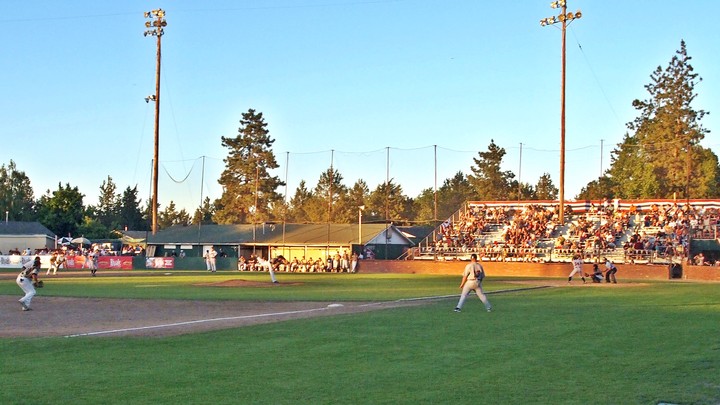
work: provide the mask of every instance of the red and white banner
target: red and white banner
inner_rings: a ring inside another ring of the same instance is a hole
[[[98,268],[101,269],[124,270],[133,270],[132,261],[132,256],[99,256],[98,261]]]
[[[98,269],[123,270],[132,270],[132,256],[98,256]],[[68,269],[89,269],[90,267],[87,262],[88,258],[84,256],[67,256],[66,265]]]

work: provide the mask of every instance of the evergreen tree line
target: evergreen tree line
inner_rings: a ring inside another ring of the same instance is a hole
[[[547,172],[535,184],[517,182],[514,172],[500,170],[506,151],[492,140],[485,151],[479,151],[467,176],[461,171],[444,181],[437,191],[427,188],[414,198],[406,196],[401,185],[390,180],[371,190],[363,179],[359,179],[351,186],[346,186],[342,173],[331,167],[321,173],[314,187],[302,180],[287,204],[278,190],[286,184],[270,173],[279,167],[272,149],[273,142],[262,113],[250,109],[242,115],[237,136],[220,138],[222,146],[228,149],[224,170],[218,180],[224,190],[222,196],[213,202],[207,197],[191,216],[184,208],[178,210],[173,200],[157,213],[160,230],[174,225],[259,223],[266,222],[314,223],[355,223],[361,213],[364,222],[392,222],[396,224],[434,224],[449,217],[467,201],[528,200],[556,200],[559,192]],[[684,40],[666,68],[659,67],[650,75],[651,81],[645,88],[649,94],[648,99],[632,101],[639,115],[626,125],[629,131],[611,153],[611,165],[600,178],[587,184],[575,199],[714,198],[719,196],[720,168],[716,154],[698,144],[709,131],[700,122],[708,112],[694,109],[691,105],[696,96],[695,87],[702,79],[693,71]],[[58,190],[47,192],[36,200],[28,177],[11,162],[0,166],[0,210],[5,211],[11,220],[40,222],[58,235],[83,235],[90,238],[116,237],[114,230],[149,230],[150,202],[143,203],[138,197],[137,187],[127,187],[121,194],[110,176],[100,186],[98,205],[84,206],[82,193],[74,186],[58,184]]]

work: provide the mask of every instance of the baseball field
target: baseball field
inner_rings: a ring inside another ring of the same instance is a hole
[[[2,404],[192,404],[196,403],[269,404],[432,404],[454,403],[519,404],[716,404],[720,403],[720,285],[714,283],[623,281],[617,285],[568,283],[563,279],[487,278],[484,286],[494,310],[486,313],[477,297],[469,297],[461,313],[452,312],[459,294],[460,277],[439,275],[344,274],[277,274],[281,284],[271,284],[267,274],[230,272],[213,274],[203,272],[155,273],[134,272],[130,275],[65,274],[43,277],[45,286],[32,301],[33,311],[22,312],[17,301],[22,294],[10,274],[0,278],[0,375]]]

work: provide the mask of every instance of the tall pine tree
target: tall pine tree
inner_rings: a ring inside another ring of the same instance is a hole
[[[645,100],[633,100],[633,106],[640,114],[626,126],[634,133],[626,135],[622,143],[612,153],[611,168],[607,171],[613,182],[613,194],[620,198],[709,198],[718,196],[718,180],[720,172],[715,154],[698,144],[709,131],[700,122],[708,112],[693,109],[692,104],[696,97],[695,86],[702,80],[690,64],[691,58],[687,53],[685,42],[681,40],[681,46],[665,69],[658,66],[651,76],[651,82],[645,86],[650,96]]]
[[[213,218],[214,222],[221,224],[246,223],[256,223],[271,220],[270,214],[272,205],[282,201],[282,197],[277,192],[278,187],[285,184],[276,176],[271,176],[270,171],[279,167],[272,149],[272,145],[275,141],[271,138],[262,114],[250,108],[247,113],[243,113],[240,122],[239,134],[235,137],[221,137],[222,146],[229,148],[228,157],[224,159],[225,168],[218,181],[223,187],[223,194],[216,202],[216,210]]]
[[[498,147],[491,138],[487,152],[478,152],[479,158],[473,158],[475,165],[471,167],[472,174],[467,177],[475,192],[480,200],[507,200],[512,193],[511,188],[511,183],[515,176],[511,171],[502,171],[501,168],[502,159],[506,153],[504,148]]]

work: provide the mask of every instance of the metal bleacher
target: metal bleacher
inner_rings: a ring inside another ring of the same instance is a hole
[[[578,254],[585,258],[586,262],[599,261],[606,257],[616,263],[657,264],[667,264],[680,261],[685,253],[678,246],[671,249],[660,248],[646,249],[627,248],[630,238],[636,233],[642,238],[654,238],[662,234],[664,228],[645,224],[640,215],[630,215],[628,227],[614,240],[614,248],[599,249],[594,243],[593,237],[581,241],[578,237],[571,234],[571,226],[582,220],[596,225],[609,219],[604,213],[595,211],[596,205],[588,201],[577,203],[568,211],[563,225],[556,225],[550,237],[541,237],[535,241],[532,247],[519,247],[506,244],[503,237],[506,223],[486,223],[481,231],[474,234],[469,238],[467,234],[448,236],[448,232],[459,228],[457,224],[480,206],[508,207],[516,209],[529,205],[544,205],[546,210],[556,206],[556,202],[529,201],[524,203],[518,202],[492,202],[468,203],[449,218],[417,246],[413,255],[414,259],[439,260],[468,260],[470,255],[474,253],[483,261],[526,262],[570,262],[574,255]],[[570,240],[572,248],[556,246],[559,237]],[[656,202],[641,202],[645,209]],[[616,201],[616,209],[627,209],[628,202],[625,207],[619,207]],[[710,206],[714,208],[717,202],[710,202]],[[468,239],[473,239],[474,243],[467,243]],[[717,221],[713,228],[717,231]],[[458,245],[458,239],[464,242]]]

